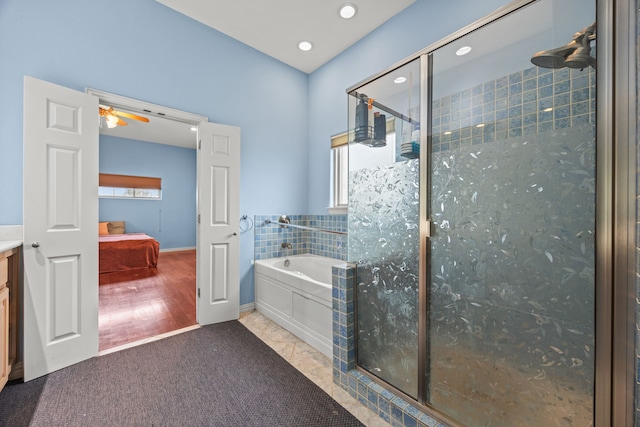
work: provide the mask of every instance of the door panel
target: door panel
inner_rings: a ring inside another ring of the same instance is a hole
[[[78,304],[80,299],[79,278],[79,259],[77,255],[52,258],[48,260],[47,276],[49,279],[47,289],[47,298],[49,334],[47,339],[48,345],[80,334],[78,321],[80,308]]]
[[[98,212],[97,183],[98,173],[98,101],[96,97],[25,76],[24,87],[24,293],[24,374],[27,381],[97,355],[98,349],[98,247],[97,242]]]
[[[228,268],[228,245],[224,244],[220,244],[216,245],[212,245],[210,252],[212,258],[210,262],[212,269],[212,277],[209,283],[211,286],[210,297],[210,303],[214,303],[220,301],[227,301],[229,294],[229,284],[227,279],[228,275],[227,266]]]
[[[200,324],[208,324],[237,319],[239,315],[239,243],[238,238],[239,224],[239,178],[240,156],[240,128],[210,123],[200,123],[198,131],[200,150],[198,157],[198,178],[199,218],[197,275],[200,295],[197,306],[197,319]]]

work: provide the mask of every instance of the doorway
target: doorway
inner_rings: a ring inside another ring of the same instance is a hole
[[[98,355],[98,244],[98,136],[99,98],[95,93],[83,93],[25,75],[24,106],[24,170],[39,172],[24,175],[24,240],[32,243],[24,249],[24,337],[24,377],[27,381]],[[206,117],[196,125],[198,140],[197,163],[197,184],[196,281],[197,285],[196,318],[200,325],[239,319],[239,202],[240,128],[207,122]],[[186,114],[177,110],[178,117]]]
[[[125,233],[144,233],[158,241],[160,249],[157,266],[150,268],[139,268],[99,273],[99,352],[111,352],[196,326],[196,236],[197,144],[196,123],[204,120],[200,115],[185,121],[163,107],[100,92],[91,89],[87,91],[98,96],[101,108],[110,109],[120,118],[118,126],[109,127],[106,118],[101,118],[99,142],[99,173],[120,174],[130,176],[155,176],[162,182],[159,197],[151,199],[134,197],[140,190],[115,189],[112,195],[101,188],[99,202],[99,221],[124,221]]]

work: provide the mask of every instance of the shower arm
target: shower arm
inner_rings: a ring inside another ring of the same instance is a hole
[[[390,108],[374,100],[373,99],[372,105],[383,111],[384,111],[400,119],[413,124],[419,124],[418,122],[410,117],[406,116],[405,115]],[[369,99],[367,95],[362,93],[354,92],[353,94],[356,98],[361,99],[366,102]]]

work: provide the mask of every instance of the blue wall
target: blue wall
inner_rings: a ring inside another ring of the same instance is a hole
[[[162,200],[137,200],[101,198],[99,202],[99,221],[125,220],[127,232],[144,232],[159,241],[161,249],[196,247],[196,150],[102,135],[100,135],[100,172],[127,175],[157,177],[162,178]]]
[[[111,0],[108,5],[102,2],[81,0],[1,0],[0,9],[0,180],[13,184],[4,188],[0,203],[0,225],[22,224],[22,199],[23,149],[22,144],[23,76],[28,75],[80,91],[89,87],[207,116],[211,122],[240,126],[242,131],[240,211],[250,217],[261,212],[306,212],[307,184],[307,75],[166,7],[153,0]],[[240,249],[241,305],[253,301],[253,230],[241,234]],[[288,183],[284,192],[278,183]]]

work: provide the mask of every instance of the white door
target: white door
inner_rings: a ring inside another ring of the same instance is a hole
[[[98,99],[86,94],[29,77],[24,78],[24,212],[23,216],[24,236],[24,376],[27,381],[97,355],[98,351],[98,196]]]
[[[198,287],[197,320],[202,325],[238,319],[239,315],[239,214],[240,142],[240,129],[236,127],[205,122],[198,126],[199,149],[198,156],[198,206],[197,279]]]

